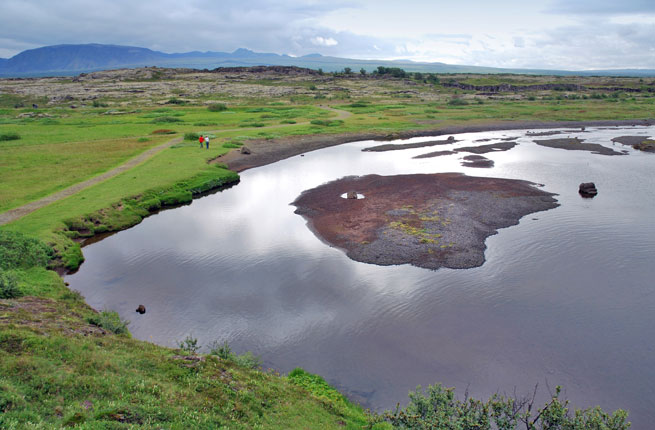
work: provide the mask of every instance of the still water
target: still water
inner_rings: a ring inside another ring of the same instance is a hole
[[[375,142],[359,142],[323,149],[242,173],[240,185],[150,217],[137,226],[85,247],[86,263],[66,279],[95,309],[113,309],[131,321],[130,330],[137,338],[173,347],[190,334],[203,345],[226,341],[239,353],[249,350],[262,357],[266,366],[286,373],[298,365],[321,376],[364,405],[378,411],[406,403],[408,390],[439,382],[484,399],[495,392],[529,394],[538,382],[542,398],[558,384],[576,407],[628,408],[634,429],[648,428],[655,420],[655,156],[610,141],[620,135],[655,135],[655,126],[569,131],[553,138],[571,136],[629,152],[623,156],[607,156],[538,146],[522,131],[457,134],[459,142],[442,146],[376,153],[360,151]],[[558,194],[559,208],[526,216],[519,223],[487,239],[486,263],[477,269],[432,271],[405,265],[385,267],[355,262],[314,236],[290,204],[303,191],[346,175],[427,173],[462,172],[471,175],[523,179],[544,185],[542,189]],[[496,163],[491,169],[461,167],[463,153],[433,158],[413,159],[418,154],[467,146],[487,144],[517,135],[518,146],[508,151],[485,154]],[[600,193],[593,199],[582,199],[577,192],[579,183],[594,181]],[[135,314],[138,303],[148,307],[145,315]],[[395,143],[426,141],[431,138],[417,138]]]

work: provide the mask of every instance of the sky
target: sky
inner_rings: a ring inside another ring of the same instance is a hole
[[[314,53],[341,57],[367,59],[403,59],[454,64],[497,67],[580,70],[628,68],[655,68],[655,0],[448,0],[332,0],[328,1],[306,0],[56,0],[0,0],[0,58],[8,58],[24,50],[59,44],[97,43],[137,46],[165,52],[210,51],[230,52],[238,48],[298,56]]]

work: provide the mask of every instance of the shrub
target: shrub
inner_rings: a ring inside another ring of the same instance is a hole
[[[419,386],[416,391],[409,394],[410,402],[404,410],[397,408],[394,413],[388,412],[384,416],[395,428],[408,429],[425,429],[429,428],[442,429],[461,429],[465,428],[511,430],[520,428],[550,430],[586,430],[593,429],[616,430],[627,430],[630,425],[625,411],[619,410],[611,415],[604,412],[599,408],[576,410],[572,417],[568,407],[568,401],[562,401],[559,397],[562,388],[557,387],[549,402],[542,408],[535,408],[533,396],[521,399],[509,398],[498,394],[494,395],[486,402],[467,397],[463,401],[456,399],[452,389],[437,385],[428,387],[425,393]]]
[[[120,315],[114,311],[103,310],[103,311],[88,318],[88,322],[93,325],[100,327],[108,331],[118,335],[129,334],[127,327],[129,323],[129,321],[121,319]]]
[[[227,341],[221,342],[215,341],[210,344],[210,354],[220,357],[221,359],[231,361],[240,366],[252,369],[256,369],[260,367],[262,363],[261,358],[248,351],[244,354],[238,355],[233,352]]]
[[[227,360],[233,359],[234,355],[227,341],[224,341],[222,344],[215,340],[210,346],[210,354],[215,355],[222,359]]]
[[[196,354],[200,347],[202,346],[198,345],[198,339],[190,335],[188,335],[184,340],[179,342],[178,344],[180,349],[190,354]]]
[[[150,122],[153,123],[169,123],[184,122],[180,119],[175,117],[169,116],[162,116],[160,117],[155,118]]]
[[[339,126],[343,124],[343,120],[321,120],[315,119],[317,120],[312,120],[311,119],[310,124],[314,125],[325,126]]]
[[[469,104],[467,101],[459,97],[453,97],[448,103],[448,105],[453,106],[464,106]]]
[[[198,140],[200,136],[198,133],[192,132],[188,132],[184,134],[184,140],[194,141]]]
[[[8,133],[0,134],[0,141],[7,141],[14,140],[18,140],[21,138],[19,134],[15,132],[10,132]]]
[[[6,272],[0,270],[0,299],[9,299],[18,297],[22,295],[18,288],[16,276],[12,273]]]
[[[37,266],[45,267],[53,254],[53,249],[37,239],[25,236],[23,233],[0,230],[0,269],[27,268]]]
[[[165,103],[170,104],[182,105],[186,104],[186,101],[184,100],[178,99],[174,97],[172,97]]]
[[[213,112],[219,112],[227,110],[228,108],[225,104],[221,103],[213,103],[215,104],[210,104],[207,108],[208,111]]]
[[[234,360],[239,366],[245,367],[251,369],[256,369],[261,367],[262,361],[260,357],[255,355],[252,352],[248,351],[243,354],[236,356]]]
[[[100,107],[104,108],[109,106],[107,105],[109,104],[101,102],[98,100],[93,100],[92,105],[92,106],[98,108],[96,107]]]

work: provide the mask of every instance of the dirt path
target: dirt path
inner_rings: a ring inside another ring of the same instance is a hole
[[[170,147],[183,141],[183,137],[177,137],[150,149],[127,161],[123,164],[112,169],[100,175],[78,183],[67,188],[37,200],[7,211],[0,214],[0,225],[8,224],[36,210],[75,194],[89,187],[120,174],[139,165],[165,149]],[[336,119],[342,120],[350,117],[353,113],[325,106],[317,106],[317,107],[337,114]],[[281,124],[262,127],[257,128],[257,130],[282,128],[307,125],[311,123],[307,121],[302,123],[290,124]],[[238,128],[236,129],[226,129],[213,131],[209,131],[214,134],[247,130],[249,128]]]

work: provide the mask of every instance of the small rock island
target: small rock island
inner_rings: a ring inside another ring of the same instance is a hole
[[[316,235],[331,245],[345,250],[349,257],[357,261],[382,265],[410,264],[428,269],[451,268],[470,268],[480,266],[484,263],[485,240],[499,229],[518,224],[520,218],[531,213],[548,210],[559,206],[553,194],[539,189],[531,182],[510,179],[475,177],[457,173],[437,173],[388,176],[372,175],[357,177],[346,177],[303,192],[292,204],[297,207],[295,212],[305,217]],[[343,194],[354,191],[366,197],[359,199],[342,198]]]

